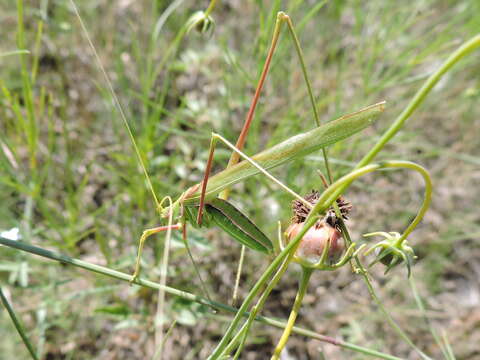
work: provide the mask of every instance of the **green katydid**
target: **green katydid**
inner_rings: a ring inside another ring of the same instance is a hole
[[[366,128],[384,109],[384,102],[378,103],[332,121],[320,126],[301,51],[289,17],[281,11],[278,15],[272,42],[245,124],[235,146],[218,134],[212,134],[209,158],[203,182],[188,189],[173,203],[167,195],[160,203],[157,199],[141,156],[121,106],[80,16],[72,0],[75,11],[87,39],[105,78],[118,111],[129,133],[141,166],[144,172],[152,194],[163,217],[168,217],[169,221],[167,225],[145,230],[140,239],[135,269],[132,281],[139,275],[141,255],[145,241],[149,236],[162,231],[167,231],[167,239],[169,239],[168,233],[173,230],[182,230],[185,243],[189,252],[186,237],[186,223],[188,222],[195,226],[217,225],[231,235],[242,244],[264,253],[275,254],[274,247],[271,241],[244,215],[224,199],[228,196],[224,193],[217,199],[218,194],[236,183],[261,172],[310,208],[313,206],[269,174],[267,170],[345,139]],[[263,84],[265,80],[280,32],[281,26],[285,21],[288,25],[294,39],[313,108],[317,127],[305,133],[294,136],[269,149],[263,151],[250,158],[241,152]],[[209,179],[209,175],[212,164],[215,144],[219,139],[233,150],[233,155],[228,168]],[[169,207],[162,208],[163,200],[169,200]],[[204,209],[206,221],[202,224],[202,216]],[[175,215],[179,219],[176,224],[172,221]],[[243,162],[237,163],[240,157],[244,158]]]
[[[294,136],[250,158],[218,134],[212,134],[211,150],[205,176],[208,180],[195,185],[188,189],[170,206],[162,209],[162,215],[166,216],[170,211],[181,214],[180,224],[170,225],[171,229],[182,229],[188,221],[195,226],[209,226],[215,224],[231,235],[239,242],[254,250],[269,253],[274,249],[270,240],[250,220],[231,204],[216,196],[223,190],[249,177],[261,172],[278,184],[285,188],[280,182],[268,174],[266,170],[282,164],[344,139],[366,128],[384,109],[384,103],[382,102],[363,109],[359,111],[327,123],[308,132]],[[211,167],[213,156],[213,149],[217,139],[222,141],[246,159],[241,162],[226,169],[208,179],[208,173]],[[135,276],[139,273],[139,262],[143,244],[147,237],[156,233],[167,230],[170,226],[163,226],[146,230],[141,238]],[[201,224],[202,209],[203,203],[205,206],[205,223]],[[305,201],[300,195],[292,194],[301,201]]]
[[[195,227],[216,225],[247,247],[265,253],[272,253],[273,245],[267,236],[262,233],[260,229],[241,212],[232,205],[226,201],[231,186],[251,176],[262,173],[300,201],[306,202],[301,196],[295,193],[268,173],[267,170],[311,153],[349,137],[369,126],[372,122],[384,109],[385,102],[378,103],[321,125],[317,113],[300,46],[289,16],[279,11],[270,48],[243,128],[235,145],[231,144],[219,134],[212,133],[209,156],[203,181],[189,188],[171,205],[165,208],[160,207],[161,217],[166,217],[171,212],[180,219],[178,223],[145,230],[140,241],[134,276],[138,276],[140,269],[140,258],[145,240],[153,234],[170,229],[182,230],[186,238],[185,227],[187,222]],[[281,26],[285,21],[288,25],[302,66],[303,73],[311,100],[317,127],[305,133],[294,136],[270,148],[250,157],[245,155],[242,151],[261,91],[267,75],[272,57],[280,34]],[[219,139],[233,151],[227,168],[214,176],[209,177],[212,164],[215,145]],[[238,163],[241,156],[244,160]],[[311,208],[311,204],[305,204]],[[206,220],[203,224],[202,219]]]

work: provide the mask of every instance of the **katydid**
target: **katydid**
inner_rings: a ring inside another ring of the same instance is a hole
[[[241,151],[218,134],[212,134],[211,149],[206,171],[206,175],[211,167],[214,146],[217,140],[221,140],[246,160],[226,169],[206,180],[187,189],[171,206],[161,209],[162,216],[166,216],[171,210],[176,215],[180,213],[180,224],[171,225],[175,229],[181,229],[188,222],[195,226],[210,226],[215,224],[224,230],[236,240],[250,248],[265,253],[272,253],[273,245],[267,236],[263,234],[255,224],[231,204],[216,196],[223,190],[251,176],[262,173],[282,187],[287,188],[266,171],[266,170],[300,157],[344,139],[366,128],[384,109],[384,101],[327,123],[308,132],[294,136],[278,144],[251,157],[246,156]],[[157,228],[146,230],[140,240],[139,255],[147,237],[155,233],[166,230],[168,226],[162,226]],[[140,258],[137,258],[135,276],[139,275]],[[204,210],[206,222],[202,223],[201,218],[203,202],[205,206]],[[298,200],[306,202],[300,195],[293,194]]]
[[[169,217],[169,224],[145,230],[140,239],[133,281],[139,275],[141,255],[145,241],[149,236],[163,231],[182,230],[184,240],[186,244],[186,224],[190,223],[195,227],[216,225],[242,244],[254,250],[264,253],[274,255],[274,246],[269,238],[246,216],[226,200],[229,187],[260,172],[309,208],[314,206],[269,174],[267,170],[322,149],[324,153],[329,178],[331,179],[324,148],[353,135],[369,126],[384,109],[385,101],[375,104],[321,125],[319,119],[310,83],[308,79],[301,49],[290,19],[285,13],[279,11],[270,48],[243,128],[235,145],[218,134],[212,133],[209,156],[203,181],[191,187],[181,194],[173,204],[168,196],[159,202],[154,192],[145,166],[121,106],[114,92],[110,81],[101,63],[85,28],[78,14],[79,19],[86,36],[105,77],[118,110],[130,136],[139,160],[162,217]],[[242,150],[270,64],[280,33],[282,23],[287,23],[295,45],[295,49],[300,60],[317,127],[307,132],[296,135],[270,148],[250,157],[244,154]],[[215,146],[219,139],[233,151],[227,168],[210,178]],[[167,198],[170,204],[165,209],[162,205]],[[178,220],[173,224],[174,217]],[[244,161],[238,162],[241,157]]]
[[[171,211],[179,220],[176,225],[169,224],[171,229],[183,229],[184,238],[186,234],[185,227],[187,222],[195,227],[216,225],[247,247],[265,253],[272,253],[273,245],[266,235],[251,221],[231,204],[226,201],[229,188],[233,185],[251,176],[261,173],[302,202],[306,202],[301,196],[295,193],[268,173],[267,170],[311,153],[345,139],[366,128],[384,109],[385,102],[378,103],[321,125],[319,119],[307,74],[300,46],[289,16],[279,11],[270,48],[243,128],[235,145],[230,143],[220,135],[212,133],[209,156],[203,181],[189,188],[171,205],[165,208],[159,206],[162,217],[166,217]],[[267,75],[272,57],[280,34],[281,26],[284,22],[288,24],[302,68],[310,99],[317,127],[305,133],[299,134],[284,141],[251,157],[246,156],[242,151],[261,91]],[[219,173],[209,178],[215,146],[219,139],[233,151],[227,168]],[[140,240],[134,276],[138,276],[140,269],[140,259],[144,241],[151,235],[166,230],[169,226],[162,226],[144,231]],[[204,212],[206,221],[202,223]],[[238,164],[240,158],[245,159]],[[327,165],[330,180],[331,176]],[[311,208],[311,204],[305,204]]]

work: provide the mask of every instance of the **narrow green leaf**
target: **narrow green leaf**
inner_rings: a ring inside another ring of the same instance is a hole
[[[29,340],[27,335],[24,329],[15,313],[13,308],[4,294],[2,289],[0,286],[0,299],[7,311],[15,327],[26,347],[31,356],[35,360],[39,359],[38,358],[37,354]]]
[[[19,49],[15,50],[9,51],[2,53],[0,53],[0,58],[3,57],[11,56],[16,55],[30,54],[30,52],[28,50],[24,49]]]
[[[206,205],[206,209],[216,224],[242,244],[252,249],[265,253],[269,253],[273,250],[273,246],[271,242],[261,230],[244,214],[230,203],[225,200],[219,198],[215,198]]]
[[[100,313],[112,315],[123,316],[128,316],[130,313],[130,309],[126,305],[122,304],[118,305],[114,305],[96,308],[94,313]]]

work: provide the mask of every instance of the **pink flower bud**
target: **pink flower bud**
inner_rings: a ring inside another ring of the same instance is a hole
[[[296,256],[311,263],[316,263],[320,261],[323,252],[329,241],[329,249],[325,263],[329,265],[336,263],[340,258],[345,248],[345,245],[341,235],[340,231],[330,225],[326,222],[322,221],[311,227],[304,235],[296,252]],[[293,223],[286,229],[287,241],[294,239],[304,226],[304,223]]]

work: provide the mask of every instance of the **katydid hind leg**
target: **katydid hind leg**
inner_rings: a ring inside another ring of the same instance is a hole
[[[187,230],[187,212],[186,207],[182,204],[181,211],[182,235],[182,240],[186,249],[191,262],[192,262],[194,268],[197,276],[200,282],[201,288],[204,295],[210,302],[212,299],[209,292],[205,282],[202,277],[198,266],[194,258],[188,241]],[[215,313],[217,311],[212,308]]]
[[[278,12],[271,43],[262,72],[259,79],[244,125],[235,145],[235,149],[242,151],[245,143],[248,132],[252,122],[259,97],[270,68],[270,64],[279,39],[283,23],[286,23],[300,63],[305,83],[307,88],[316,126],[321,125],[311,84],[308,74],[301,46],[292,21],[290,17],[283,12]],[[333,180],[327,156],[326,149],[322,149],[328,179],[331,184]],[[239,152],[234,150],[229,161],[227,168],[232,166],[239,162],[241,156]],[[229,195],[229,187],[220,194],[221,198],[226,200]]]
[[[202,223],[203,214],[205,203],[205,198],[206,190],[213,162],[214,152],[216,144],[216,139],[214,135],[212,135],[210,143],[209,155],[205,171],[203,180],[201,184],[202,187],[201,192],[200,202],[197,219],[197,224],[200,226]]]
[[[256,107],[265,81],[270,68],[271,61],[277,45],[281,30],[282,23],[278,16],[277,18],[271,43],[256,89],[242,129],[237,140],[235,145],[238,149],[243,150],[244,146],[255,112]],[[232,300],[233,305],[236,301],[236,296],[238,291],[240,276],[242,269],[245,250],[245,245],[242,245],[240,258],[238,266],[236,280]],[[240,158],[239,154],[237,152],[233,151],[228,164],[227,168],[232,166],[239,162]],[[227,188],[218,196],[222,199],[227,200],[230,192],[230,188]]]
[[[253,98],[242,129],[235,145],[238,149],[243,150],[247,135],[253,119],[258,101],[264,84],[270,68],[271,61],[279,39],[282,23],[282,19],[277,15],[274,31],[271,42],[259,80],[257,84]],[[237,152],[232,152],[227,168],[239,163],[240,157]],[[220,197],[226,200],[228,196],[228,191],[226,188]]]

